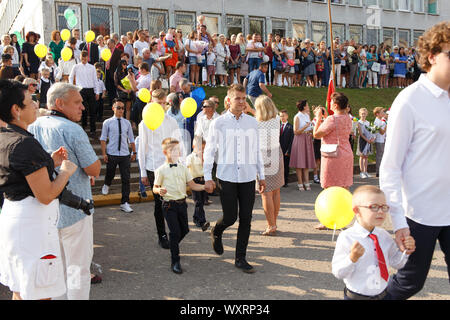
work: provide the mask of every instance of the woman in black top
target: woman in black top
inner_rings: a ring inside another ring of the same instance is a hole
[[[114,78],[117,90],[118,97],[125,102],[125,116],[127,120],[130,120],[131,112],[131,106],[134,99],[134,93],[132,89],[125,89],[123,83],[122,85],[122,80],[127,77],[129,73],[133,74],[132,70],[127,68],[128,64],[127,60],[121,60],[114,75]]]
[[[62,192],[70,177],[78,167],[68,160],[67,152],[63,147],[50,156],[27,130],[28,126],[36,120],[38,108],[26,86],[18,82],[9,80],[0,80],[0,119],[8,125],[0,128],[0,192],[4,194],[5,199],[0,217],[0,282],[13,292],[13,299],[43,299],[63,295],[66,290],[62,265],[57,224],[59,212],[59,202],[57,198]],[[60,167],[59,174],[54,178],[54,167]]]
[[[39,58],[34,52],[34,48],[37,43],[37,34],[31,31],[26,34],[26,42],[22,45],[23,64],[24,70],[26,75],[31,78],[38,80],[38,70],[41,62]]]

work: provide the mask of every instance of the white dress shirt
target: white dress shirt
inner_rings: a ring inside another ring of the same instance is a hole
[[[214,120],[220,116],[217,112],[214,112],[214,113],[211,119],[207,119],[209,118],[203,113],[200,117],[200,113],[197,118],[195,131],[195,136],[197,136],[202,137],[206,142],[208,138],[210,126],[213,120]]]
[[[352,291],[361,295],[374,296],[380,294],[387,286],[388,282],[383,279],[380,274],[380,269],[378,265],[378,259],[374,242],[369,236],[371,233],[363,227],[357,221],[353,226],[346,230],[341,232],[338,237],[332,261],[332,272],[335,277],[343,280],[347,288]],[[385,230],[381,228],[375,227],[371,234],[376,235],[388,269],[390,266],[396,269],[402,268],[406,263],[409,256],[401,252],[390,234]],[[356,240],[364,247],[365,251],[355,264],[350,258],[351,247]]]
[[[95,94],[97,94],[101,96],[106,89],[106,88],[105,84],[103,80],[97,78],[95,85]]]
[[[163,165],[166,159],[162,151],[162,141],[167,138],[174,138],[180,142],[179,146],[182,154],[180,158],[180,162],[184,162],[186,153],[183,146],[182,139],[183,135],[175,119],[166,114],[164,120],[160,127],[153,131],[147,128],[143,121],[139,124],[139,139],[138,154],[141,177],[147,177],[147,171],[154,171],[158,168]]]
[[[450,101],[448,91],[442,89],[432,82],[426,75],[422,74],[418,81],[401,91],[393,103],[389,116],[389,126],[386,133],[385,149],[380,168],[380,186],[386,195],[388,204],[391,208],[391,216],[394,230],[408,227],[405,216],[420,224],[431,226],[450,226],[450,171],[447,166],[450,161],[450,149],[448,145],[450,138]]]
[[[385,143],[385,141],[386,133],[382,134],[378,132],[376,132],[375,137],[375,143]],[[377,126],[384,130],[385,130],[386,126],[386,122],[377,118],[375,118],[374,122],[374,126]]]
[[[75,65],[72,70],[69,77],[69,84],[73,84],[75,78],[75,85],[80,87],[84,89],[95,89],[97,80],[97,75],[96,70],[94,66],[88,63],[84,64],[80,63]]]
[[[258,128],[258,124],[255,118],[243,113],[238,119],[228,110],[226,113],[214,120],[211,124],[208,138],[204,152],[204,176],[206,181],[212,180],[212,170],[215,159],[215,155],[217,151],[217,177],[224,181],[235,183],[246,183],[256,180],[257,176],[260,180],[264,180],[264,166],[260,146]]]

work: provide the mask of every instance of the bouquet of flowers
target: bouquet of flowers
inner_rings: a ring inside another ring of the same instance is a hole
[[[372,122],[368,127],[367,125],[365,126],[368,131],[373,134],[377,134],[375,133],[379,132],[380,128],[379,126],[375,126]]]

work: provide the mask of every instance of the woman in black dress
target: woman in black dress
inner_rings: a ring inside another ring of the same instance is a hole
[[[24,70],[26,75],[31,78],[38,80],[38,75],[39,71],[38,70],[41,62],[39,58],[35,53],[34,48],[37,43],[37,34],[31,31],[26,34],[26,42],[22,45],[23,64]]]

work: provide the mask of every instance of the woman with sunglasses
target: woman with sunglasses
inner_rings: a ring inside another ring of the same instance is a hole
[[[117,69],[114,75],[114,80],[116,85],[118,96],[120,100],[124,101],[126,110],[126,119],[130,121],[131,108],[132,102],[134,99],[134,93],[131,86],[129,79],[127,77],[130,71],[132,75],[132,70],[127,68],[128,64],[127,60],[121,60]]]

